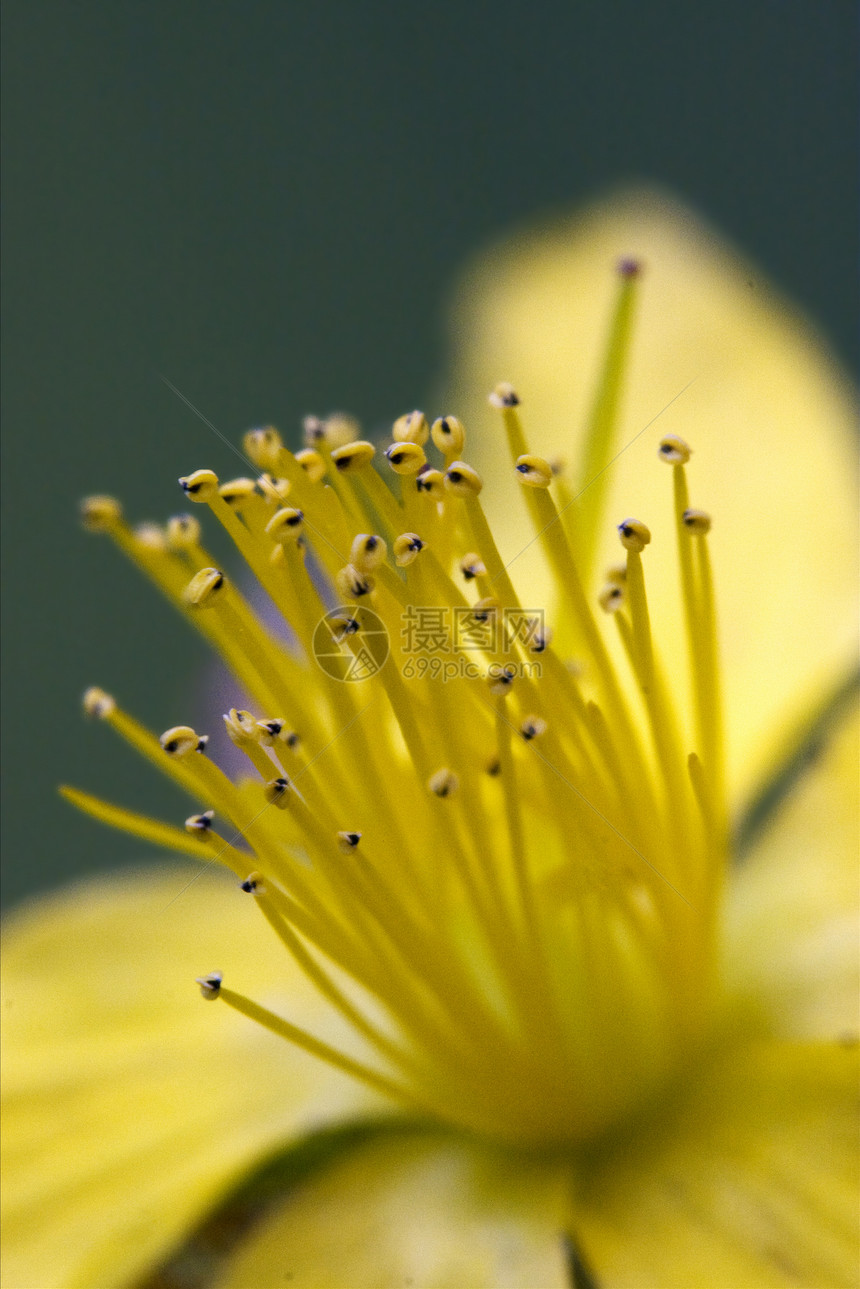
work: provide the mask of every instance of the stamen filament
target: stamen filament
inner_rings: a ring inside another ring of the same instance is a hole
[[[287,1040],[330,1065],[355,1078],[384,1095],[414,1107],[415,1101],[406,1088],[367,1066],[347,1056],[267,1009],[238,993],[221,987],[218,995],[226,1004],[276,1035]]]
[[[508,848],[522,920],[527,934],[533,942],[538,937],[533,884],[529,873],[525,837],[516,778],[516,769],[511,746],[512,725],[507,716],[504,696],[497,698],[496,715],[496,733],[502,790],[508,837]]]
[[[724,764],[721,681],[720,675],[714,590],[707,536],[703,534],[695,538],[697,550],[697,579],[700,601],[701,641],[699,647],[701,666],[703,756],[713,781],[713,792],[718,811],[724,800]]]
[[[186,854],[204,863],[216,860],[228,866],[238,875],[247,870],[249,857],[216,834],[210,833],[205,837],[192,835],[177,827],[116,805],[74,787],[62,784],[58,790],[60,795],[79,810],[107,825],[165,849]]]
[[[623,261],[619,271],[620,280],[601,372],[583,441],[584,447],[582,462],[572,487],[578,504],[567,511],[583,577],[587,584],[592,573],[597,549],[597,539],[601,531],[611,477],[609,469],[615,449],[624,379],[629,361],[636,301],[638,294],[639,267],[634,261]]]
[[[488,580],[493,589],[493,593],[505,607],[512,608],[520,607],[518,598],[510,577],[500,555],[478,496],[464,498],[467,521],[472,535],[474,549],[478,552],[486,567]]]
[[[716,818],[725,815],[724,800],[723,741],[721,717],[722,709],[713,583],[705,533],[692,534],[683,520],[690,508],[685,465],[681,463],[673,466],[676,529],[683,601],[692,679],[693,700],[700,756],[712,798],[711,814]],[[697,557],[694,562],[694,543],[697,548]]]
[[[634,550],[627,550],[627,585],[632,623],[632,656],[646,708],[654,744],[666,790],[665,806],[669,830],[674,836],[674,852],[680,854],[683,850],[683,839],[689,827],[686,774],[676,719],[668,698],[665,682],[655,661],[641,553]],[[626,621],[620,612],[615,618],[623,635]]]
[[[364,490],[370,504],[387,529],[386,537],[391,541],[402,531],[408,530],[411,526],[404,511],[384,482],[380,475],[371,467],[361,473],[357,481]],[[414,476],[402,476],[401,483],[405,494],[414,488]]]
[[[257,903],[272,928],[309,979],[350,1024],[380,1051],[384,1056],[407,1069],[414,1069],[414,1061],[400,1047],[389,1040],[353,1005],[306,948],[287,922],[282,919],[273,902],[265,891],[256,895]]]

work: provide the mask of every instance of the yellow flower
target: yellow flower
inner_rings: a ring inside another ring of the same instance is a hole
[[[224,722],[250,773],[229,779],[198,732],[180,724],[156,738],[100,690],[87,691],[85,708],[176,780],[195,803],[183,829],[66,789],[82,810],[206,865],[96,881],[21,912],[8,930],[6,977],[6,1289],[217,1284],[225,1289],[601,1285],[669,1289],[853,1285],[856,1281],[856,957],[853,906],[855,724],[846,724],[853,619],[852,401],[812,339],[691,217],[640,195],[526,237],[483,262],[464,297],[454,417],[401,416],[381,465],[347,417],[305,423],[308,446],[294,457],[271,429],[248,432],[243,445],[256,477],[222,483],[206,469],[181,480],[187,496],[219,520],[294,634],[281,644],[206,549],[196,514],[132,530],[111,498],[89,498],[84,521],[111,535],[223,654],[254,711],[233,707]],[[236,1196],[231,1189],[275,1153],[269,1172]],[[194,976],[216,1009],[189,995]]]

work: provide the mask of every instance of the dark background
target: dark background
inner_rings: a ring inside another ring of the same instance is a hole
[[[79,817],[56,798],[55,783],[66,779],[123,802],[183,819],[185,806],[102,727],[81,720],[78,697],[88,683],[101,682],[157,730],[199,713],[204,651],[104,541],[85,536],[76,525],[76,498],[95,489],[121,493],[134,518],[161,517],[181,507],[175,476],[206,464],[228,477],[243,470],[238,461],[158,378],[162,372],[232,441],[250,424],[271,421],[292,435],[304,412],[352,409],[372,427],[422,401],[444,369],[446,300],[461,268],[482,245],[540,210],[563,208],[627,179],[648,179],[672,187],[707,214],[817,320],[844,359],[855,360],[855,8],[853,0],[584,1],[580,3],[385,3],[375,0],[306,3],[60,2],[8,0],[5,7],[5,532],[4,891],[9,899],[85,871],[140,858],[142,846]]]

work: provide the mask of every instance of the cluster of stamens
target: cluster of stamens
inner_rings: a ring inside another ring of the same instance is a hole
[[[517,1140],[579,1139],[597,1131],[665,1074],[702,1025],[722,855],[721,742],[713,596],[707,549],[708,516],[689,506],[685,469],[691,449],[675,435],[662,439],[658,455],[673,469],[675,517],[694,706],[692,730],[684,729],[652,639],[642,563],[650,531],[635,517],[617,525],[626,563],[609,569],[603,591],[587,593],[566,511],[552,495],[560,468],[528,450],[515,389],[500,384],[489,398],[503,421],[514,472],[554,580],[553,614],[565,623],[573,657],[560,656],[542,612],[520,599],[481,503],[482,478],[466,459],[466,431],[459,418],[411,412],[394,422],[391,445],[379,454],[348,417],[305,420],[305,449],[291,453],[271,426],[247,432],[242,447],[256,474],[222,483],[210,469],[180,479],[186,498],[209,509],[291,629],[291,645],[281,643],[257,614],[239,580],[218,568],[204,547],[201,525],[190,513],[134,530],[111,497],[92,497],[83,504],[85,525],[109,534],[220,652],[256,711],[233,707],[224,718],[227,734],[247,760],[248,774],[234,781],[207,756],[206,737],[180,725],[156,738],[100,690],[88,690],[84,706],[188,791],[199,810],[181,827],[148,818],[71,788],[63,791],[80,808],[143,839],[231,869],[294,959],[355,1034],[355,1049],[337,1048],[223,984],[219,972],[199,978],[204,998],[220,998],[279,1035],[417,1110]],[[593,604],[610,614],[628,664],[624,675],[615,664]],[[418,666],[406,627],[423,632],[446,669]],[[370,661],[355,683],[325,664],[331,656]],[[371,634],[387,642],[383,661],[368,652]]]

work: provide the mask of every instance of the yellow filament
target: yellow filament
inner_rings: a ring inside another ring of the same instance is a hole
[[[505,606],[513,608],[519,607],[519,601],[508,572],[499,553],[489,525],[478,497],[470,496],[465,499],[466,515],[472,535],[474,548],[478,551],[487,569],[488,580],[492,588],[492,592]]]
[[[387,531],[386,535],[390,543],[399,533],[409,528],[404,511],[378,473],[371,467],[361,472],[358,480],[359,486],[363,488],[370,506],[378,515]],[[415,488],[414,476],[406,476],[401,479],[401,486],[406,494]]]
[[[104,718],[112,729],[140,754],[155,765],[158,770],[172,778],[192,797],[201,800],[202,804],[211,805],[204,797],[200,797],[199,782],[193,773],[188,759],[180,760],[166,754],[156,736],[117,706]]]
[[[412,1106],[415,1102],[406,1089],[385,1076],[343,1054],[300,1028],[240,994],[228,989],[221,988],[218,995],[226,1004],[276,1035],[283,1038],[334,1067],[366,1084],[376,1091]]]
[[[188,855],[205,863],[216,861],[223,863],[239,875],[247,871],[249,858],[214,833],[209,833],[203,838],[188,833],[177,827],[118,806],[74,787],[63,785],[59,788],[60,795],[81,811],[109,826],[128,833],[154,845]]]
[[[701,661],[701,707],[703,751],[709,771],[713,778],[713,791],[718,810],[724,798],[724,763],[721,686],[717,636],[717,626],[713,582],[707,535],[700,535],[694,539],[697,545],[697,567],[700,610],[701,638],[698,650]]]
[[[661,672],[655,661],[641,552],[627,550],[627,586],[633,631],[632,641],[633,655],[667,794],[666,804],[670,831],[675,834],[676,850],[681,848],[688,821],[686,782],[683,758],[675,714],[671,707]],[[619,613],[616,618],[622,631],[626,621]]]
[[[718,819],[724,813],[724,790],[722,708],[713,584],[706,534],[693,535],[687,529],[683,517],[690,505],[685,465],[673,465],[675,517],[683,602],[692,680],[692,688],[698,743],[704,773],[710,784],[712,818]]]
[[[256,896],[258,905],[272,928],[307,976],[322,994],[344,1017],[352,1026],[366,1038],[385,1056],[408,1068],[413,1064],[408,1055],[383,1035],[365,1017],[333,982],[330,976],[313,957],[290,926],[279,914],[272,900],[264,892]]]
[[[568,513],[575,538],[580,567],[586,581],[591,574],[611,476],[609,470],[615,446],[623,382],[629,354],[637,292],[638,272],[628,273],[621,272],[603,365],[584,438],[584,451],[581,466],[574,483],[574,492],[579,502],[579,509],[572,507]]]
[[[261,778],[266,782],[275,777],[275,762],[269,758],[264,749],[251,738],[242,738],[235,743],[246,757],[251,761]]]

